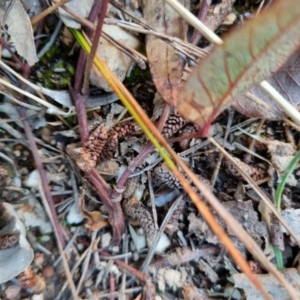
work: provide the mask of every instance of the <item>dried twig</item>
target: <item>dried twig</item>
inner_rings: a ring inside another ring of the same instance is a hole
[[[120,260],[114,260],[114,263],[126,271],[133,276],[134,276],[144,284],[144,299],[154,299],[155,297],[155,287],[153,284],[149,275],[145,274],[138,270],[130,266],[124,262]],[[110,256],[110,254],[104,251],[100,251],[100,254],[104,256]]]
[[[46,17],[46,16],[54,11],[59,7],[63,5],[69,1],[70,0],[60,0],[60,1],[51,6],[45,10],[43,11],[39,14],[31,19],[31,25],[35,25],[37,23],[42,19]]]

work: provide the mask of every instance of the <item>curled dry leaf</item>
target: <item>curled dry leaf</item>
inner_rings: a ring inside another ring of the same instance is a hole
[[[276,104],[259,86],[256,86],[250,90],[252,95],[246,94],[236,98],[232,106],[235,109],[242,114],[251,117],[262,118],[272,120],[281,120],[284,114],[284,113]],[[295,107],[300,104],[300,99],[299,95],[300,91],[300,52],[299,50],[288,59],[288,60],[271,78],[267,80],[277,91]],[[255,101],[253,96],[260,98]]]
[[[84,218],[87,220],[86,226],[88,230],[95,231],[101,230],[104,227],[108,225],[108,223],[106,219],[105,219],[100,211],[95,211],[91,212],[85,209],[84,200],[84,191],[83,191],[80,196],[79,201],[79,209]]]
[[[152,78],[158,91],[164,100],[171,105],[176,106],[177,104],[177,98],[176,91],[181,84],[181,80],[183,72],[184,64],[183,59],[179,57],[174,48],[155,36],[151,35],[147,37],[146,44],[147,55],[152,76]],[[165,34],[170,37],[175,37],[184,40],[187,27],[183,19],[168,5],[163,0],[149,1],[143,0],[143,14],[149,25],[153,27],[157,32]],[[180,3],[186,6],[189,6],[189,1],[185,0],[179,0]]]
[[[0,5],[0,17],[2,26],[7,25],[7,32],[10,36],[12,41],[16,48],[17,53],[21,56],[27,61],[30,66],[34,65],[38,60],[36,53],[35,43],[34,45],[33,30],[29,18],[20,0],[13,1],[2,1],[3,4]]]
[[[178,112],[189,120],[197,124],[202,130],[203,135],[207,134],[210,124],[219,113],[231,104],[231,99],[243,93],[269,76],[279,67],[283,64],[290,54],[297,50],[299,46],[300,34],[299,28],[300,24],[300,6],[295,6],[293,0],[287,1],[278,1],[267,10],[263,12],[256,18],[246,23],[243,27],[239,28],[226,37],[223,44],[219,46],[215,46],[211,53],[198,64],[178,94]]]

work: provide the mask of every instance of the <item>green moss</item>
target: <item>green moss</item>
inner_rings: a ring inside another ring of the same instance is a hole
[[[69,123],[70,124],[74,124],[75,122],[75,117],[77,116],[73,115],[69,115],[71,116],[66,116],[65,119],[65,121]]]
[[[135,65],[132,70],[129,77],[126,77],[124,81],[124,85],[129,86],[135,85],[135,84],[144,82],[148,80],[151,80],[151,74],[149,69],[142,70],[141,68],[136,65]]]
[[[57,43],[59,44],[54,44],[35,66],[37,81],[44,87],[51,89],[55,89],[59,90],[68,88],[69,83],[73,80],[75,73],[75,64],[73,58],[69,56],[70,49],[65,45],[61,43]]]

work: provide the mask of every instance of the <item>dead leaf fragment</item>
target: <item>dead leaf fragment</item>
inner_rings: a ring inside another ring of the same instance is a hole
[[[183,59],[178,56],[175,49],[157,37],[151,35],[147,37],[146,44],[147,55],[151,74],[152,74],[152,78],[159,93],[166,102],[174,106],[177,106],[177,96],[175,92],[181,84],[181,79],[183,72],[184,63]],[[154,1],[143,1],[144,3],[143,14],[149,25],[150,25],[158,32],[163,33],[171,37],[176,37],[184,40],[185,38],[186,26],[183,19],[168,5],[162,0],[158,0]],[[184,5],[188,1],[180,0],[179,2]]]
[[[87,18],[91,10],[92,6],[94,2],[93,0],[87,0],[83,1],[79,0],[70,0],[72,1],[68,1],[65,5],[78,15],[82,17],[83,18]],[[62,20],[66,26],[72,28],[79,29],[81,28],[81,24],[74,19],[70,14],[63,9],[59,7],[58,10],[60,16]]]
[[[79,204],[79,210],[83,217],[87,220],[86,227],[88,229],[91,231],[96,231],[100,230],[108,225],[107,219],[105,219],[100,211],[95,211],[91,212],[86,209],[84,203],[84,197],[85,191],[82,191],[81,195],[80,196],[78,206]]]
[[[255,241],[260,245],[265,241],[261,238],[264,238],[268,236],[267,228],[264,222],[259,222],[258,219],[257,213],[254,211],[252,202],[250,199],[249,201],[241,202],[232,201],[224,203],[224,207],[229,211],[244,228]],[[190,213],[188,217],[189,223],[189,232],[193,232],[197,236],[199,240],[204,240],[211,244],[218,245],[219,241],[217,237],[202,218],[198,217],[193,213]],[[224,221],[218,216],[214,214],[216,219],[221,226],[226,230],[228,234],[232,239],[240,251],[245,254],[245,249],[243,245],[235,236],[232,230],[228,228]]]
[[[6,282],[25,270],[31,263],[33,259],[33,251],[30,245],[26,239],[26,230],[24,225],[18,218],[16,213],[11,205],[7,203],[2,203],[0,206],[1,213],[0,224],[0,234],[2,237],[7,235],[14,236],[18,236],[18,243],[14,245],[14,247],[9,248],[0,250],[0,283]]]
[[[234,4],[235,0],[225,0],[209,9],[206,19],[204,22],[205,25],[213,31],[214,31],[221,25],[224,21],[228,21],[227,19],[228,15],[232,12],[233,2]],[[232,17],[231,15],[231,20],[235,17],[234,13]],[[229,23],[232,25],[233,21]]]
[[[286,209],[281,212],[282,217],[297,237],[299,241],[300,239],[300,209]],[[283,232],[287,234],[286,230],[282,225],[281,227]],[[293,240],[292,242],[294,243]]]
[[[256,275],[256,277],[264,287],[266,290],[274,299],[287,300],[291,299],[285,288],[281,286],[272,274],[264,274],[262,275]],[[261,294],[250,282],[246,275],[242,274],[234,274],[232,276],[235,282],[235,287],[238,288],[243,289],[246,295],[247,300],[261,300],[265,299]],[[296,269],[289,268],[291,269],[284,269],[281,273],[285,278],[295,289],[300,290],[300,277]]]
[[[290,143],[286,143],[279,141],[274,140],[276,141],[269,141],[267,145],[268,150],[271,156],[271,161],[274,167],[279,173],[283,173],[287,168],[290,162],[293,158],[295,154],[295,150],[292,144]]]
[[[6,1],[6,5],[4,7],[0,7],[0,12],[1,24],[7,26],[7,32],[10,36],[12,41],[16,48],[17,53],[27,61],[30,66],[34,65],[38,60],[36,53],[36,50],[34,42],[32,26],[31,25],[30,20],[20,0],[13,1]]]
[[[111,70],[115,73],[118,78],[122,81],[124,80],[129,69],[133,62],[131,58],[113,45],[108,41],[101,36],[97,52],[103,59]],[[115,40],[133,49],[138,50],[141,45],[140,41],[137,36],[123,29],[118,26],[109,24],[103,24],[103,31],[110,36]],[[103,88],[107,92],[111,92],[112,89],[95,65],[93,65],[90,76],[90,80],[92,84]]]

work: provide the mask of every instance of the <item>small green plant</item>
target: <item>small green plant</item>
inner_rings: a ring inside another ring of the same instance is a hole
[[[299,150],[294,157],[290,162],[282,177],[278,186],[277,187],[275,195],[275,206],[278,211],[280,211],[281,207],[281,205],[282,193],[286,184],[288,178],[296,166],[300,158],[300,150]],[[274,251],[276,259],[277,268],[280,270],[284,269],[282,258],[282,253],[278,247],[274,246]]]

